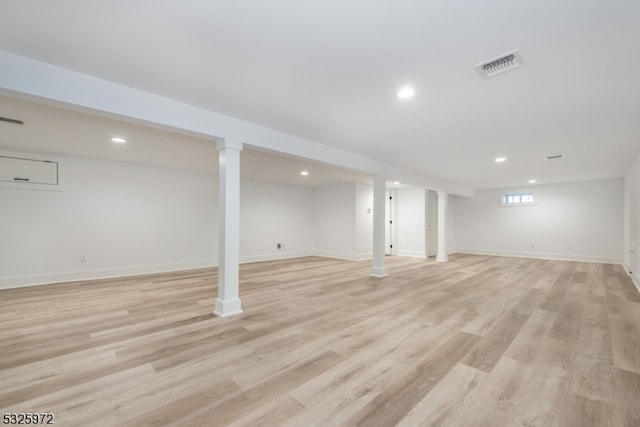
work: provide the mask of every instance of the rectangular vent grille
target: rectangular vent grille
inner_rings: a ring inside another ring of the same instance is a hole
[[[474,67],[483,78],[487,79],[518,68],[522,63],[522,59],[517,49],[500,56],[476,65]]]
[[[0,117],[0,123],[4,123],[17,125],[21,126],[24,125],[24,122],[20,120],[3,117]]]
[[[545,156],[545,158],[546,160],[550,160],[564,158],[564,155],[562,154],[558,154],[560,155],[555,155]]]

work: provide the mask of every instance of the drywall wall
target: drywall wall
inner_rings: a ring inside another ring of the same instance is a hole
[[[357,259],[356,240],[356,188],[355,183],[346,183],[321,187],[314,189],[314,198],[315,250],[317,255],[351,260]]]
[[[123,163],[75,157],[67,157],[68,191],[0,189],[0,241],[0,286],[4,287],[171,270],[212,265],[217,257],[217,186],[215,178],[211,175]]]
[[[121,162],[69,156],[67,160],[68,191],[49,191],[0,188],[0,288],[67,281],[161,272],[217,265],[218,237],[217,177],[209,174]],[[315,189],[242,179],[241,184],[240,261],[249,262],[316,255],[355,260],[370,259],[372,255],[373,213],[373,188],[369,184],[347,183]],[[398,198],[395,240],[404,239],[405,245],[397,254],[424,257],[426,253],[425,190],[415,188],[400,191]]]
[[[623,263],[627,272],[631,272],[636,285],[640,289],[640,257],[639,249],[640,235],[640,155],[638,155],[625,175],[624,180],[624,232]]]
[[[396,247],[396,255],[403,256],[426,258],[426,189],[410,187],[406,188],[397,189],[395,193],[396,223]]]
[[[603,180],[539,186],[524,188],[535,191],[536,202],[535,206],[501,207],[499,201],[502,192],[517,189],[478,190],[476,198],[457,197],[454,204],[455,246],[458,252],[593,261],[619,263],[622,259],[623,235],[623,179]]]
[[[77,157],[67,157],[68,191],[23,190],[0,188],[0,284],[0,288],[46,283],[158,272],[217,265],[218,239],[217,177],[209,174]],[[241,180],[241,262],[306,255],[313,253],[313,189]],[[284,243],[281,250],[276,249],[275,243]]]
[[[298,186],[276,184],[257,181],[242,180],[241,184],[240,253],[241,262],[251,262],[313,255],[314,237],[314,210],[313,205],[314,193],[312,189]],[[277,244],[282,245],[278,250]]]

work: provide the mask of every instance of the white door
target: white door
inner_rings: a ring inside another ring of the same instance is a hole
[[[385,193],[385,255],[393,255],[393,214],[393,195],[391,191],[387,190]]]

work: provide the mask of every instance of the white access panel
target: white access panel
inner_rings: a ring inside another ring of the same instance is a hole
[[[4,156],[0,156],[0,181],[30,184],[35,184],[58,185],[58,163],[46,160],[37,160],[25,158],[20,158]]]
[[[0,147],[0,188],[6,188],[30,190],[43,190],[66,191],[66,157],[56,154],[22,151],[16,151]]]

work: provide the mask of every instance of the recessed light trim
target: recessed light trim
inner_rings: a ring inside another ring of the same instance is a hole
[[[529,182],[529,184],[533,184],[537,183],[537,180],[535,179],[531,179],[527,182]]]
[[[497,157],[493,160],[497,163],[502,163],[506,161],[507,160],[506,157]]]
[[[303,176],[308,176],[309,174],[309,172],[305,170],[304,170],[300,172],[300,175]]]
[[[412,97],[415,95],[415,91],[412,87],[406,86],[400,89],[397,93],[397,97],[401,99],[407,99]]]
[[[125,138],[121,137],[112,137],[111,136],[110,141],[116,144],[123,144],[127,142],[127,141]]]
[[[398,185],[401,183],[398,181],[394,181],[393,183],[394,185]]]

